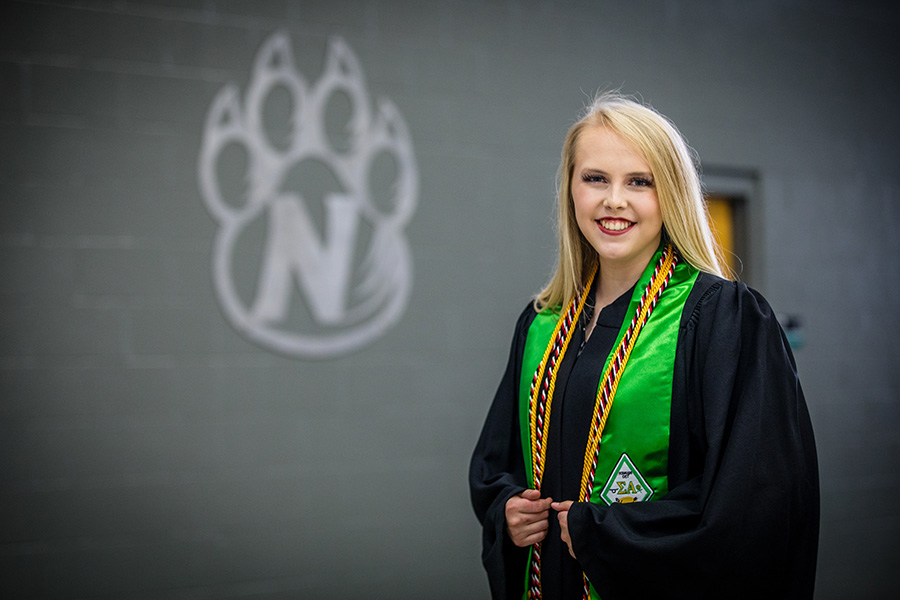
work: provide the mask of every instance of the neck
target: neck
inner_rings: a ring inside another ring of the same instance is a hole
[[[643,269],[633,276],[629,275],[610,275],[601,277],[596,287],[595,298],[595,305],[597,309],[601,309],[611,304],[618,298],[632,287],[638,279],[643,271]]]
[[[624,264],[601,260],[598,273],[598,279],[595,296],[595,305],[598,310],[610,304],[627,291],[637,282],[653,255],[651,254],[646,260],[636,261],[630,264]]]
[[[612,303],[631,288],[638,281],[646,266],[646,262],[642,264],[625,268],[621,265],[607,265],[602,260],[598,270],[594,299],[594,309],[586,328],[586,339],[589,339],[596,325],[601,310]]]

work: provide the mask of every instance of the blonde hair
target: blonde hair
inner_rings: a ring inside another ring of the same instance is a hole
[[[571,127],[565,137],[557,180],[558,261],[555,272],[547,285],[536,297],[534,303],[536,310],[561,307],[584,287],[587,278],[599,260],[597,253],[582,234],[576,221],[571,193],[571,180],[575,165],[578,140],[584,130],[595,127],[606,127],[639,150],[650,167],[659,201],[663,224],[663,239],[671,242],[687,262],[699,270],[730,278],[722,251],[711,232],[706,204],[703,198],[696,157],[674,125],[655,110],[615,92],[605,92],[596,97],[582,118]]]

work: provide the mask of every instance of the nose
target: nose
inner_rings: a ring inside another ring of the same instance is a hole
[[[625,207],[626,203],[623,190],[617,185],[612,185],[609,189],[604,199],[603,206],[611,210],[617,210]]]

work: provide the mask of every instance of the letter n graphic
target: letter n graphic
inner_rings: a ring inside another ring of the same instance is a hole
[[[263,258],[256,298],[250,312],[250,320],[257,323],[281,323],[287,318],[295,277],[308,301],[313,318],[323,325],[337,325],[342,323],[346,314],[347,292],[351,275],[354,247],[359,221],[358,205],[351,197],[331,193],[324,198],[325,215],[324,240],[320,238],[301,197],[292,193],[283,193],[269,206],[269,234]]]

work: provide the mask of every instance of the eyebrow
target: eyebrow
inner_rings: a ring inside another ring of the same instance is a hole
[[[624,174],[626,178],[631,177],[636,177],[653,178],[652,172],[632,172]],[[581,170],[600,174],[608,176],[610,174],[602,169],[589,167],[585,167]]]

